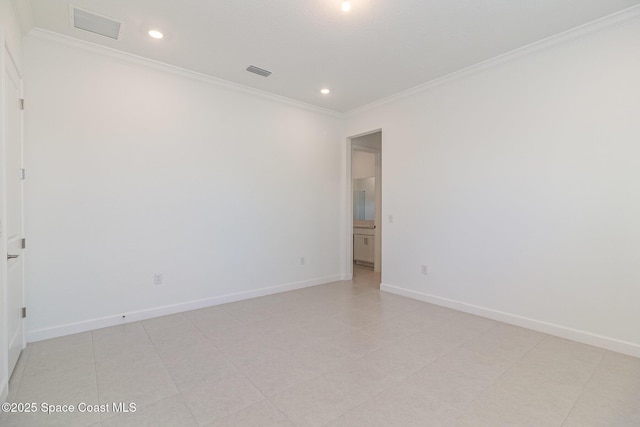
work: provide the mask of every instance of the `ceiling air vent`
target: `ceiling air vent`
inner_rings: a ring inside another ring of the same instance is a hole
[[[121,23],[112,19],[81,9],[71,6],[72,21],[73,27],[94,33],[117,40],[118,38],[121,27]]]
[[[246,70],[248,71],[264,77],[267,77],[271,75],[273,73],[272,72],[250,65]]]

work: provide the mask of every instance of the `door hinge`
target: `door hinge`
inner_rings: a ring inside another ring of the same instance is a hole
[[[26,172],[24,168],[21,168],[20,171],[20,178],[21,180],[25,180],[26,178]]]
[[[26,309],[27,311],[26,307],[22,307],[21,310],[21,316],[22,318],[26,318],[27,313]]]
[[[26,238],[22,238],[24,239],[21,239],[21,245],[22,249],[25,249],[26,247]]]
[[[25,100],[23,99],[19,99],[19,108],[20,110],[24,110],[25,106]]]

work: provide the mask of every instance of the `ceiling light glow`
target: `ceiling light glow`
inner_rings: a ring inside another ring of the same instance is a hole
[[[162,39],[163,37],[163,33],[159,32],[161,31],[153,30],[151,30],[147,33],[153,38],[158,39]]]
[[[329,94],[330,92],[330,90],[326,88],[324,88],[320,90],[321,93],[325,95]]]
[[[350,11],[351,7],[350,1],[346,0],[344,0],[342,3],[342,9],[345,13],[346,12]]]

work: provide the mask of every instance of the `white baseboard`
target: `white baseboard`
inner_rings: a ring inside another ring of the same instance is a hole
[[[181,303],[157,307],[92,319],[84,321],[27,331],[27,342],[34,342],[117,325],[198,309],[233,302],[269,295],[299,289],[342,280],[342,274],[323,277],[236,293],[215,297]]]
[[[507,323],[567,339],[586,344],[603,348],[636,357],[640,357],[640,344],[629,342],[563,326],[496,310],[467,303],[423,293],[387,284],[381,283],[380,288],[383,291],[430,303],[437,305]]]

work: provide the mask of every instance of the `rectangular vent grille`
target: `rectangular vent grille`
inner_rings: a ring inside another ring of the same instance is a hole
[[[252,65],[245,69],[248,71],[264,77],[267,77],[271,75],[273,73],[271,72]]]
[[[121,27],[121,23],[106,17],[95,14],[91,12],[74,7],[72,7],[72,22],[74,27],[83,30],[87,31],[117,40],[118,38]]]

